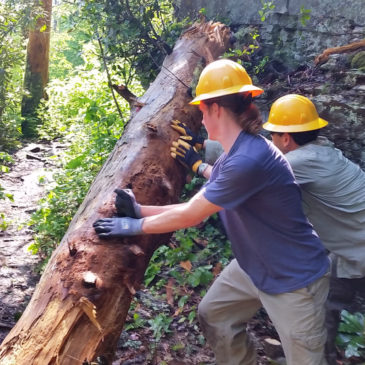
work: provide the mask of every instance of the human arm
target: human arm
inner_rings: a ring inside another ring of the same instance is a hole
[[[203,196],[204,188],[194,196],[190,201],[185,203],[167,206],[166,208],[149,206],[142,206],[142,214],[149,214],[155,211],[155,215],[151,215],[141,219],[125,218],[106,218],[98,220],[94,223],[94,229],[100,238],[117,238],[142,234],[154,234],[171,232],[180,229],[196,225],[209,216],[221,210],[221,207],[211,203]]]
[[[142,228],[144,233],[148,234],[159,233],[165,233],[188,227],[195,226],[206,218],[222,209],[222,208],[208,201],[204,196],[204,188],[196,194],[191,200],[185,203],[177,205],[171,209],[164,211],[159,214],[147,217],[144,220]]]

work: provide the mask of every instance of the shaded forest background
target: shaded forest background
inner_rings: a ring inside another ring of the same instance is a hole
[[[265,114],[273,100],[289,91],[300,92],[316,98],[325,117],[342,117],[341,106],[352,101],[352,113],[346,121],[350,128],[340,128],[335,124],[328,132],[348,154],[356,162],[363,163],[364,86],[365,55],[362,48],[343,54],[339,53],[322,65],[314,65],[314,50],[309,59],[278,63],[277,59],[285,55],[286,39],[277,19],[279,13],[282,19],[286,13],[281,8],[282,2],[262,1],[254,12],[255,24],[241,26],[218,7],[189,6],[190,2],[157,0],[86,1],[49,1],[3,0],[0,5],[0,170],[5,175],[12,167],[12,154],[23,145],[32,142],[61,141],[67,148],[62,157],[55,157],[52,162],[59,170],[51,177],[42,177],[40,183],[47,185],[47,192],[40,202],[29,224],[34,232],[34,242],[28,249],[43,260],[37,269],[41,273],[49,257],[64,235],[71,220],[85,196],[93,180],[121,135],[129,120],[131,104],[117,93],[126,87],[136,96],[142,95],[159,72],[165,56],[169,54],[180,34],[199,18],[221,20],[235,31],[236,42],[225,56],[243,64],[254,79],[254,83],[264,86],[267,96],[258,102]],[[167,336],[178,326],[187,323],[196,326],[196,298],[203,296],[209,284],[231,258],[231,251],[217,217],[212,217],[201,226],[177,232],[168,246],[161,246],[153,256],[145,276],[144,285],[149,295],[167,303],[154,318],[145,319],[138,310],[138,299],[133,303],[126,331],[138,328],[148,328],[156,346],[162,338]],[[351,315],[344,312],[343,333],[339,338],[339,345],[347,358],[360,358],[365,345],[363,336],[364,322],[362,314]],[[296,9],[296,23],[292,27],[308,27],[315,17],[315,9],[308,4]],[[364,38],[363,27],[356,18],[353,27],[356,31],[353,39],[335,38],[315,51],[348,43]],[[180,200],[186,199],[203,184],[203,180],[190,175]],[[266,28],[273,22],[277,24],[277,44],[268,39]],[[0,230],[4,232],[10,224],[0,206]],[[13,197],[0,186],[0,201]],[[178,307],[174,314],[167,307],[173,303]],[[340,105],[336,97],[340,91],[343,98]],[[176,352],[185,347],[183,343],[176,346]],[[194,84],[187,86],[194,92]],[[280,51],[276,58],[274,50]]]

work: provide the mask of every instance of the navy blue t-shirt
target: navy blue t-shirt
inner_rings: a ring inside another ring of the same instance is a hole
[[[204,197],[210,202],[224,208],[220,213],[235,256],[240,266],[250,277],[259,290],[271,294],[275,294],[292,291],[302,288],[324,275],[328,271],[329,263],[325,250],[313,228],[302,211],[300,189],[296,182],[290,166],[284,156],[272,143],[261,136],[256,136],[241,132],[228,154],[222,154],[213,167],[211,176],[205,187]]]

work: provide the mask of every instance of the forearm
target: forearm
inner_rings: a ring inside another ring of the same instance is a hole
[[[182,203],[178,204],[174,204],[162,206],[155,206],[141,205],[141,213],[142,217],[148,217],[170,211],[172,209],[174,209],[180,206],[182,206],[187,203]]]
[[[186,214],[184,209],[180,209],[183,207],[177,207],[174,209],[162,212],[156,215],[145,217],[143,223],[142,228],[143,232],[147,234],[162,233],[172,232],[181,229],[193,226],[201,222],[202,219],[197,219]]]
[[[171,206],[166,210],[158,214],[144,218],[142,229],[144,233],[148,234],[157,233],[165,233],[197,225],[206,218],[220,210],[221,210],[221,207],[215,205],[206,200],[203,195],[203,191],[200,191],[188,202]]]
[[[212,169],[213,167],[212,166],[208,164],[208,165],[204,170],[202,174],[201,174],[204,178],[209,179],[211,175]]]

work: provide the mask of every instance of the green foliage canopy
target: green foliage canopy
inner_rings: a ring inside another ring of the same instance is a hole
[[[0,131],[0,151],[7,151],[17,145],[17,139],[19,136],[19,127],[20,123],[19,114],[19,108],[22,92],[22,70],[25,58],[25,40],[23,36],[23,30],[28,22],[29,10],[24,0],[16,3],[9,1],[2,1],[0,4]]]
[[[80,18],[88,22],[93,31],[93,37],[101,40],[109,63],[113,63],[115,59],[124,59],[123,63],[114,66],[122,77],[124,84],[128,85],[136,75],[145,87],[156,77],[164,57],[171,52],[176,39],[180,36],[182,28],[187,25],[187,20],[179,22],[175,19],[172,2],[165,0],[91,0],[86,2],[74,12],[70,22],[76,25],[80,22]]]

